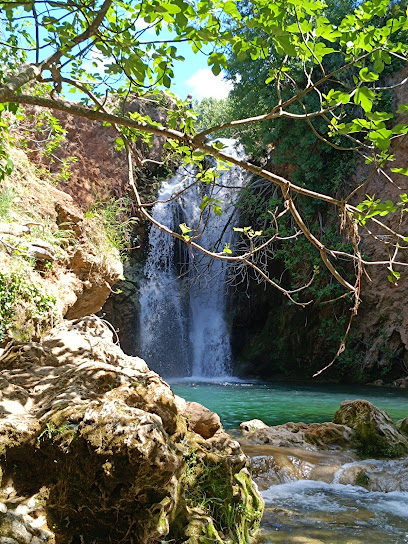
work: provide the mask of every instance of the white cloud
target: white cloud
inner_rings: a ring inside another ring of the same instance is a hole
[[[206,97],[212,97],[218,99],[226,98],[232,88],[232,84],[224,80],[222,76],[214,76],[210,68],[206,68],[199,70],[190,77],[185,83],[187,90],[193,97],[193,99],[201,100]]]
[[[82,64],[82,68],[87,72],[94,74],[98,73],[100,75],[104,75],[105,69],[107,65],[113,62],[113,58],[105,58],[99,50],[92,48],[89,56]],[[96,65],[95,67],[94,62]]]

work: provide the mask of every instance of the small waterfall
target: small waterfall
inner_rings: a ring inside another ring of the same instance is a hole
[[[212,259],[176,240],[152,225],[149,237],[149,249],[145,269],[145,279],[140,290],[140,354],[152,368],[167,377],[181,377],[192,376],[196,378],[217,379],[231,375],[231,350],[226,315],[226,261]],[[178,233],[182,222],[201,235],[197,241],[206,249],[221,253],[226,243],[232,243],[232,226],[238,222],[230,219],[235,210],[234,205],[238,192],[248,178],[243,170],[234,166],[221,174],[213,191],[211,187],[196,181],[194,169],[180,168],[175,176],[163,184],[152,212],[153,217]],[[221,202],[222,214],[218,216],[209,206],[203,211],[199,207],[206,195]],[[225,151],[229,156],[243,157],[243,148],[231,140],[221,140],[228,147]],[[176,199],[163,203],[190,184],[194,184]]]

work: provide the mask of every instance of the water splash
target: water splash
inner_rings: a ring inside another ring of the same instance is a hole
[[[141,287],[140,296],[140,353],[152,368],[167,377],[181,377],[190,376],[198,378],[224,379],[231,375],[231,350],[226,313],[226,262],[211,258],[179,243],[173,238],[152,225],[149,237],[149,250],[144,272],[146,278]],[[233,165],[228,171],[222,172],[215,187],[196,183],[194,170],[181,167],[173,178],[163,184],[152,212],[154,218],[178,233],[182,222],[201,235],[197,241],[207,250],[221,253],[225,245],[232,242],[232,217],[235,212],[234,204],[240,189],[248,179],[244,171]],[[199,207],[205,195],[221,202],[222,214],[218,215],[208,206],[204,211]],[[244,157],[243,149],[232,140],[221,140],[227,147],[226,154],[236,157]],[[174,200],[168,199],[191,185],[191,187]]]

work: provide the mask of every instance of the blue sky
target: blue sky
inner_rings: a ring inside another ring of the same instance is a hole
[[[189,94],[193,95],[193,99],[201,100],[202,98],[211,96],[218,99],[227,97],[230,87],[230,83],[223,79],[222,73],[218,76],[214,76],[207,63],[207,56],[199,52],[195,55],[187,44],[182,43],[177,48],[181,55],[185,57],[186,61],[177,63],[174,71],[175,75],[174,82],[170,90],[184,99]]]
[[[178,43],[172,42],[177,48],[178,54],[186,58],[184,61],[175,61],[173,82],[170,89],[171,92],[178,95],[181,99],[185,99],[189,93],[193,96],[193,100],[201,100],[205,97],[213,97],[218,99],[225,98],[228,94],[231,86],[227,81],[223,79],[222,73],[218,76],[214,76],[210,68],[207,63],[207,55],[201,52],[194,53],[189,45],[186,42]],[[98,72],[104,74],[104,64],[98,60],[98,55],[97,51],[91,51],[88,60],[84,60],[84,67],[92,73]],[[154,29],[149,27],[143,20],[139,20],[137,26],[145,29],[144,38],[158,39]],[[165,28],[159,35],[159,39],[172,40],[176,35]],[[68,100],[78,100],[80,97],[79,93],[67,95]],[[29,33],[34,33],[32,23],[27,20]],[[29,53],[28,60],[32,62],[35,61],[34,53]],[[46,48],[40,58],[50,53]],[[52,15],[58,18],[58,10],[55,10]],[[97,68],[93,65],[92,61],[97,62]],[[41,33],[41,37],[44,38],[45,34]]]
[[[193,100],[201,100],[205,97],[213,97],[218,99],[225,98],[228,94],[231,87],[230,83],[223,79],[222,73],[215,77],[207,63],[207,55],[201,52],[195,53],[191,49],[190,45],[184,42],[178,44],[173,42],[177,49],[178,54],[184,57],[185,61],[175,61],[173,83],[169,90],[184,100],[189,93],[193,96]],[[166,30],[160,33],[159,38],[171,41],[175,35]],[[157,39],[154,29],[146,29],[146,34],[145,38],[149,38],[149,33],[152,39]],[[100,64],[97,71],[103,72],[103,65]],[[140,27],[143,28],[144,23],[140,20]]]

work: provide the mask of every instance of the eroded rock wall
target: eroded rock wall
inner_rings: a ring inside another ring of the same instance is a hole
[[[190,544],[213,542],[247,543],[258,528],[264,503],[250,477],[248,461],[238,444],[225,434],[219,424],[198,435],[181,411],[191,409],[176,399],[169,386],[140,359],[126,356],[112,341],[112,333],[98,317],[89,317],[59,325],[40,343],[11,343],[0,358],[0,533],[9,544],[128,543],[152,544],[161,540]]]

